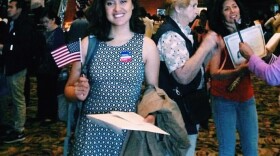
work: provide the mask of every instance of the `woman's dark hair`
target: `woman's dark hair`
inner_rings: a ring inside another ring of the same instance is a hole
[[[50,19],[55,19],[55,24],[60,25],[61,24],[61,20],[60,17],[58,17],[56,13],[50,10],[44,10],[41,15],[40,19],[44,18],[45,17],[49,18]]]
[[[209,25],[210,29],[223,36],[229,35],[231,32],[227,29],[225,24],[224,21],[225,21],[224,17],[222,13],[223,7],[223,5],[226,0],[215,0],[214,5],[209,12],[211,16],[209,18]],[[240,29],[243,29],[253,24],[253,23],[249,17],[249,13],[247,12],[245,8],[239,0],[234,0],[238,6],[240,11],[241,20],[241,24],[239,26]]]
[[[140,7],[139,10],[139,17],[142,17],[143,18],[148,16],[148,14],[144,7]]]
[[[76,18],[80,18],[84,17],[85,14],[83,10],[79,9],[76,13]]]
[[[96,36],[99,40],[104,41],[108,41],[113,39],[109,37],[109,33],[111,28],[111,24],[108,20],[106,16],[105,7],[105,0],[94,0],[93,3],[87,12],[87,16],[86,16],[90,24],[89,30],[88,34],[92,34]],[[140,20],[139,15],[139,7],[138,0],[131,0],[134,7],[133,12],[132,10],[132,15],[129,22],[131,31],[138,33],[144,34],[145,30],[144,22]]]
[[[200,21],[199,19],[199,25],[203,27],[205,29],[208,18],[208,15],[207,10],[203,9],[204,10],[201,10],[199,17]]]

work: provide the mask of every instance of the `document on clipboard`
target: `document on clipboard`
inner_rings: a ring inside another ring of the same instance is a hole
[[[257,24],[259,25],[252,26],[248,28],[241,30],[240,29],[240,34],[242,37],[244,42],[248,43],[254,52],[256,54],[260,57],[262,57],[266,55],[265,48],[265,42],[263,33],[261,25]],[[241,41],[239,36],[237,32],[235,33],[234,33],[224,37],[225,44],[229,53],[229,54],[234,66],[235,67],[246,61],[246,60],[241,54],[239,50],[239,44]]]
[[[170,135],[169,134],[158,127],[150,123],[145,122],[143,117],[133,112],[132,112],[110,111],[112,112],[105,114],[88,114],[87,117],[89,119],[95,123],[103,127],[108,128],[119,134],[121,134],[123,129],[129,130],[142,131],[157,133],[166,135]]]

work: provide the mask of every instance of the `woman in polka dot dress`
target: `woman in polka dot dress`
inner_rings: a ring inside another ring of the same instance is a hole
[[[93,58],[89,62],[88,72],[87,77],[80,77],[81,71],[81,66],[80,62],[73,63],[70,76],[65,88],[65,95],[71,100],[77,100],[84,101],[82,111],[81,118],[79,124],[79,130],[76,137],[72,154],[76,156],[81,155],[119,156],[124,139],[127,131],[123,131],[123,134],[118,134],[107,128],[98,125],[89,120],[85,115],[92,114],[108,113],[111,111],[116,111],[135,112],[137,102],[139,99],[142,84],[145,78],[147,84],[157,86],[159,69],[159,58],[157,49],[155,44],[150,38],[144,37],[145,28],[143,22],[138,19],[138,4],[137,0],[94,0],[92,7],[90,8],[88,17],[92,25],[90,32],[95,35],[100,42],[96,53]],[[81,52],[83,60],[85,60],[88,44],[88,39],[87,37],[82,40]],[[144,119],[148,122],[153,123],[155,119],[151,114]]]

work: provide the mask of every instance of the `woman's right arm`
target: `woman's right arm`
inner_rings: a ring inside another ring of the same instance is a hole
[[[71,72],[70,70],[70,75],[66,84],[64,91],[65,95],[69,100],[74,101],[78,100],[82,101],[85,100],[88,95],[89,91],[89,85],[88,80],[83,74],[81,77],[81,72],[82,66],[81,68],[81,63],[80,61],[78,62],[74,62],[72,65]],[[81,45],[82,45],[80,49],[82,54],[82,60],[85,60],[86,52],[87,54],[88,43],[88,39],[87,37],[83,39]]]

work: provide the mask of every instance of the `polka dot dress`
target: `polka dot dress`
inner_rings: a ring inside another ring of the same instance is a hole
[[[88,77],[91,85],[89,96],[85,102],[83,108],[79,128],[78,135],[75,141],[74,146],[73,155],[77,156],[81,155],[98,156],[119,156],[126,133],[125,130],[122,135],[115,133],[109,129],[100,126],[93,123],[93,122],[86,118],[86,114],[92,114],[107,113],[111,111],[123,111],[128,112],[136,110],[136,104],[140,96],[141,86],[144,79],[144,64],[142,56],[143,38],[144,36],[140,34],[134,34],[133,38],[131,39],[125,44],[121,46],[109,46],[104,42],[100,42],[98,50],[94,57],[90,62]]]

